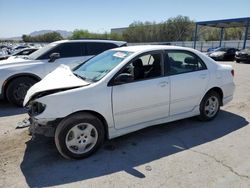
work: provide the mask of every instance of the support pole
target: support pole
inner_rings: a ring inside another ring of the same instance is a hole
[[[249,21],[247,21],[247,25],[246,26],[244,39],[243,48],[244,50],[246,47],[246,42],[248,38],[248,31],[249,25]]]
[[[196,49],[196,43],[197,37],[198,27],[197,22],[195,28],[194,41],[194,49]]]
[[[224,33],[224,28],[221,28],[220,37],[220,42],[219,47],[221,47]]]

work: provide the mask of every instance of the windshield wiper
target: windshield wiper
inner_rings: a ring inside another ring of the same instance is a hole
[[[74,73],[75,76],[85,81],[92,83],[93,81],[89,79],[88,79],[85,77],[78,74]]]
[[[74,73],[75,76],[83,80],[86,80],[86,78],[78,74]]]

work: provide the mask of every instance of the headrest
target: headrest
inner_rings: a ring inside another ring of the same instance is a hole
[[[142,67],[143,65],[142,60],[140,59],[138,59],[134,61],[133,64],[134,67]]]
[[[198,64],[198,62],[196,58],[188,57],[186,57],[184,61],[185,63],[189,64],[193,64],[194,65]]]

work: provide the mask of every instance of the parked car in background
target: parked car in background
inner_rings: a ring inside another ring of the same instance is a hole
[[[11,54],[12,48],[6,45],[0,45],[0,57],[3,56]]]
[[[0,58],[8,56],[8,52],[4,49],[0,49]]]
[[[233,61],[235,56],[236,51],[237,51],[239,50],[235,48],[219,47],[221,48],[217,48],[213,51],[207,53],[208,56],[215,60],[220,60]]]
[[[105,139],[111,139],[155,124],[159,124],[193,116],[198,116],[202,120],[206,121],[214,119],[222,106],[232,100],[235,87],[233,79],[234,72],[231,65],[221,65],[200,52],[190,48],[161,45],[150,45],[146,46],[134,46],[118,48],[106,51],[94,57],[78,67],[73,72],[68,66],[61,66],[29,89],[23,103],[28,109],[31,123],[29,131],[33,134],[42,134],[55,137],[56,146],[61,155],[65,157],[78,159],[86,157],[95,152]]]
[[[2,56],[1,55],[0,60],[4,60],[6,59],[20,57],[24,57],[29,55],[39,49],[37,48],[25,48],[23,49],[22,49],[13,53],[9,55]]]
[[[61,41],[53,42],[29,55],[24,58],[16,58],[12,59],[2,60],[0,64],[0,98],[4,98],[14,104],[18,106],[22,106],[23,100],[28,89],[34,84],[42,79],[46,75],[51,72],[61,64],[65,64],[73,68],[92,57],[106,50],[126,45],[126,42],[121,41],[103,40],[63,40]],[[63,82],[63,78],[62,80],[59,82]]]
[[[250,48],[247,48],[236,52],[235,57],[235,59],[237,63],[242,62],[246,62],[250,63]]]
[[[19,45],[17,46],[12,50],[17,51],[18,51],[22,49],[28,48],[30,46],[26,45]]]
[[[207,49],[207,52],[212,52],[216,50],[216,49],[220,47],[211,47]]]

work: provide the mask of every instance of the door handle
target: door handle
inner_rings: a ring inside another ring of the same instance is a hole
[[[159,83],[160,87],[166,87],[164,86],[168,85],[168,81],[163,81]]]

